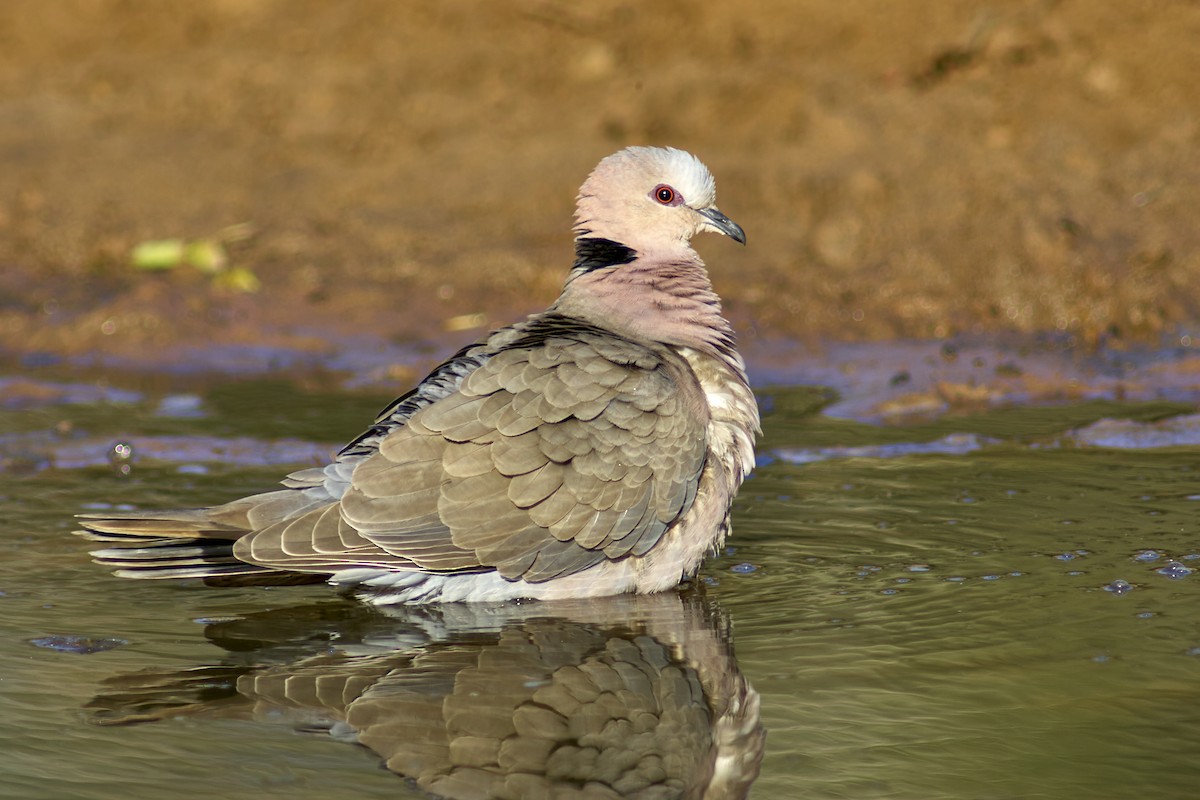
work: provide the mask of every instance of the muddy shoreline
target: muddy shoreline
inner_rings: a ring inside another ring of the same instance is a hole
[[[666,4],[651,12],[621,1],[575,7],[538,2],[507,9],[472,0],[401,9],[390,3],[229,0],[184,7],[118,0],[68,1],[25,7],[0,25],[0,148],[0,350],[8,354],[142,367],[177,366],[200,352],[291,353],[297,364],[398,348],[413,355],[392,368],[401,383],[462,340],[541,308],[555,296],[569,262],[573,191],[598,158],[628,143],[672,144],[698,152],[717,175],[722,208],[749,231],[748,248],[709,238],[697,241],[753,362],[801,361],[840,343],[929,341],[931,347],[1014,340],[1092,353],[1192,347],[1200,272],[1200,170],[1199,9],[1194,3],[950,2],[916,9],[878,1],[835,9],[824,3]],[[150,240],[210,240],[235,226],[245,234],[226,245],[228,265],[253,274],[256,291],[244,291],[190,266],[151,272],[130,266],[135,247]]]

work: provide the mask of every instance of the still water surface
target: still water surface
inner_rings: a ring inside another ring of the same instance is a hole
[[[762,390],[766,414],[759,469],[742,490],[729,550],[708,562],[699,592],[576,608],[380,615],[336,598],[325,586],[231,590],[117,580],[90,563],[69,517],[99,502],[149,507],[209,504],[268,487],[285,471],[355,434],[388,398],[306,393],[286,383],[239,383],[75,397],[76,404],[21,402],[0,414],[0,521],[0,796],[7,798],[114,798],[130,796],[240,798],[427,797],[378,764],[411,765],[423,707],[446,704],[468,674],[488,688],[475,698],[549,687],[572,658],[592,673],[632,671],[680,746],[671,768],[694,768],[720,737],[749,764],[755,759],[754,689],[767,735],[760,774],[749,795],[758,798],[1191,798],[1200,777],[1200,454],[1188,405],[1104,403],[995,411],[885,429],[822,416],[819,389]],[[374,751],[345,744],[298,689],[333,680],[342,696],[372,691],[401,706],[375,705]],[[108,463],[108,448],[118,439],[134,443],[132,472]]]

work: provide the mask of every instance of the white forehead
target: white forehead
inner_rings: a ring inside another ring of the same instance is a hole
[[[629,147],[604,159],[597,169],[597,173],[611,173],[620,184],[630,179],[644,185],[643,189],[647,194],[659,183],[668,184],[681,194],[688,205],[698,209],[713,205],[715,201],[715,182],[710,172],[700,160],[688,152],[673,148],[643,147]]]

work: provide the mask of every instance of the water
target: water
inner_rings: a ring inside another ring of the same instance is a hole
[[[378,766],[383,755],[399,765],[415,732],[376,728],[375,752],[336,741],[304,682],[394,697],[446,697],[490,664],[489,698],[537,691],[572,657],[596,670],[636,662],[684,735],[683,763],[705,748],[721,718],[743,733],[735,751],[754,761],[753,711],[730,701],[758,693],[767,739],[752,797],[941,798],[1192,797],[1199,774],[1199,574],[1200,449],[1192,442],[1189,404],[1107,402],[1011,408],[884,428],[818,414],[826,394],[809,388],[762,391],[767,414],[760,466],[738,499],[730,549],[707,563],[699,591],[578,608],[525,606],[481,614],[435,611],[384,616],[338,599],[324,586],[234,590],[117,580],[89,562],[69,517],[98,503],[175,507],[211,503],[268,487],[286,470],[315,459],[358,431],[388,396],[306,392],[289,382],[179,383],[129,380],[119,394],[24,391],[0,418],[0,618],[0,719],[0,794],[7,798],[220,797],[421,797],[419,790]],[[710,704],[664,703],[663,686],[690,687]],[[403,715],[365,702],[387,723],[422,719],[411,704]],[[115,443],[133,445],[128,476],[111,454]]]
[[[735,621],[741,665],[762,695],[770,739],[759,791],[781,798],[795,784],[821,797],[1060,797],[1191,796],[1198,771],[1194,757],[1200,734],[1195,708],[1200,633],[1195,626],[1196,581],[1159,574],[1167,556],[1145,564],[1137,558],[1147,547],[1192,564],[1200,551],[1191,492],[1196,478],[1195,452],[1106,452],[1001,446],[990,452],[960,457],[923,456],[883,461],[861,459],[800,467],[780,464],[764,469],[742,502],[737,553],[716,563],[720,591]],[[736,561],[762,565],[752,576],[718,569]],[[1133,588],[1119,595],[1104,589],[1119,579]]]

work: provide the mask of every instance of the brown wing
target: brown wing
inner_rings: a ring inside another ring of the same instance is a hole
[[[705,457],[707,413],[700,390],[686,365],[634,343],[594,331],[571,336],[553,336],[500,352],[467,377],[456,392],[416,412],[405,425],[390,432],[354,472],[350,488],[339,502],[247,536],[237,547],[255,562],[290,568],[329,569],[361,564],[450,572],[495,568],[506,577],[539,582],[578,571],[603,560],[647,553],[692,502]]]

